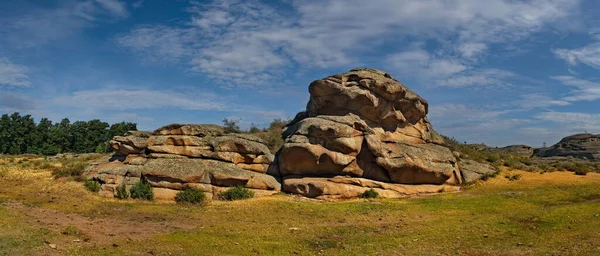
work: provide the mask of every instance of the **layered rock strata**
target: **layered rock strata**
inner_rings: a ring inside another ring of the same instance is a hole
[[[102,194],[109,196],[114,196],[116,187],[121,184],[132,185],[141,179],[145,180],[153,186],[157,198],[169,199],[174,197],[177,191],[188,187],[200,189],[214,196],[228,187],[239,185],[255,190],[258,195],[271,194],[281,190],[280,184],[273,176],[266,174],[274,157],[262,140],[257,137],[246,134],[227,134],[222,127],[215,125],[189,125],[173,124],[160,128],[153,133],[133,132],[129,133],[124,136],[116,136],[110,143],[116,154],[109,160],[89,167],[85,175],[102,183]]]
[[[355,69],[348,72],[312,82],[309,87],[310,99],[304,112],[299,113],[284,131],[285,142],[278,156],[279,174],[283,181],[283,190],[292,193],[298,193],[311,197],[347,197],[356,196],[355,191],[362,191],[373,188],[385,191],[384,196],[397,197],[410,194],[436,192],[443,190],[440,186],[446,186],[451,190],[463,182],[456,158],[449,149],[441,145],[444,141],[433,129],[426,116],[428,112],[428,103],[423,99],[386,73],[375,69]]]

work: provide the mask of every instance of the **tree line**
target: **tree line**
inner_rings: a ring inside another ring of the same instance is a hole
[[[54,123],[47,118],[43,118],[36,124],[31,115],[24,115],[17,112],[11,114],[4,114],[0,119],[0,154],[28,154],[55,155],[61,153],[103,153],[111,151],[107,142],[113,137],[122,135],[128,131],[133,130],[137,130],[137,124],[126,122],[117,123],[110,125],[97,119],[86,121],[77,121],[72,123],[68,118],[63,119],[58,123]]]

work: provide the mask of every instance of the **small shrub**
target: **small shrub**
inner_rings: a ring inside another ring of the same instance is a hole
[[[521,162],[518,160],[513,158],[509,158],[504,160],[504,166],[515,169],[521,168],[523,166]]]
[[[89,191],[94,192],[96,193],[100,191],[101,187],[101,186],[97,181],[91,180],[86,180],[84,183],[84,185]]]
[[[587,169],[579,169],[575,171],[576,176],[577,175],[586,176],[589,172],[589,170]]]
[[[360,198],[375,198],[379,196],[378,192],[377,192],[373,189],[368,189],[359,195]]]
[[[201,190],[197,189],[187,188],[186,189],[177,193],[175,198],[176,202],[181,203],[190,203],[197,204],[202,203],[205,201],[206,197],[205,193]]]
[[[88,165],[87,163],[83,162],[70,162],[65,165],[61,168],[57,168],[53,170],[53,174],[56,178],[65,177],[78,177],[82,175],[85,169]]]
[[[533,163],[531,159],[527,158],[523,158],[519,161],[523,164],[527,166],[529,166],[533,165]]]
[[[153,200],[153,193],[151,185],[148,182],[142,181],[135,183],[130,190],[130,194],[131,198],[138,199]]]
[[[234,200],[238,200],[252,198],[254,197],[254,192],[240,185],[231,188],[223,192],[219,193],[219,198],[223,200],[227,200],[231,201]]]
[[[520,174],[514,174],[512,175],[504,175],[506,176],[504,177],[510,181],[516,181],[521,179],[522,175]]]
[[[487,160],[487,162],[493,163],[498,161],[501,159],[496,155],[491,155],[489,156],[488,156],[486,160]]]
[[[125,183],[124,185],[124,183],[118,186],[117,185],[116,192],[116,197],[119,199],[126,199],[130,197],[129,191],[128,193]]]
[[[493,178],[497,176],[497,172],[495,173],[486,173],[482,175],[480,179],[484,181],[486,181],[490,178]]]

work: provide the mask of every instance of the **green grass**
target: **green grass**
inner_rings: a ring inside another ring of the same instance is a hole
[[[52,232],[45,228],[35,228],[27,225],[23,216],[15,212],[9,210],[0,203],[0,255],[37,255],[36,251],[45,246],[44,241],[52,236]]]
[[[236,201],[214,201],[202,207],[147,201],[105,199],[86,192],[80,184],[68,181],[64,183],[40,178],[0,180],[5,186],[0,187],[0,200],[19,200],[25,205],[50,209],[61,212],[78,214],[91,218],[100,218],[117,221],[127,220],[135,223],[135,227],[144,227],[151,223],[190,227],[179,229],[160,228],[149,237],[131,239],[115,236],[105,244],[67,242],[58,245],[69,255],[303,255],[600,255],[600,175],[596,173],[580,176],[567,172],[538,173],[515,171],[502,167],[502,173],[496,177],[489,177],[488,181],[471,185],[462,192],[401,199],[350,200],[333,202],[312,200],[284,195],[280,195]],[[54,235],[41,227],[30,226],[24,217],[0,204],[0,255],[36,255],[48,253],[43,241]],[[55,231],[76,234],[80,228],[64,226]],[[509,181],[504,176],[522,175],[520,180]],[[48,192],[38,193],[41,187]]]

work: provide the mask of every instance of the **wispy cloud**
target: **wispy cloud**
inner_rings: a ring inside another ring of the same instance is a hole
[[[26,87],[32,85],[27,75],[28,69],[25,67],[20,65],[14,64],[7,58],[3,57],[4,58],[0,58],[0,85],[17,86],[21,86]]]
[[[209,93],[192,95],[168,91],[142,90],[108,90],[87,90],[74,92],[72,95],[59,97],[53,101],[55,104],[80,108],[90,108],[96,110],[123,110],[156,109],[165,109],[174,108],[186,110],[208,110],[223,111],[231,109],[225,103],[220,100],[218,95]]]
[[[37,102],[29,97],[24,95],[7,92],[2,92],[0,95],[0,107],[1,113],[18,112],[31,110],[36,108]]]
[[[600,133],[600,114],[596,114],[575,112],[559,112],[549,111],[534,116],[535,118],[546,121],[550,121],[561,125],[561,130],[568,130],[566,131],[581,133],[585,131],[590,132],[596,133]]]
[[[0,33],[4,35],[2,39],[10,43],[13,47],[20,48],[36,47],[56,40],[74,35],[82,29],[97,22],[105,20],[119,19],[129,16],[126,7],[121,1],[115,0],[89,0],[81,1],[68,0],[61,1],[59,6],[51,9],[34,7],[27,14],[0,18]]]
[[[551,78],[558,81],[568,86],[576,87],[577,89],[571,91],[568,96],[562,99],[562,100],[570,102],[583,101],[592,101],[600,99],[600,83],[590,81],[582,79],[577,78],[572,76],[555,76]]]
[[[521,95],[520,99],[515,101],[514,103],[522,108],[526,109],[537,108],[548,108],[556,106],[566,106],[572,103],[565,99],[561,100],[554,99],[546,93],[532,93],[528,94]]]
[[[384,43],[383,38],[394,38],[399,41],[409,38],[444,40],[449,37],[457,39],[451,43],[456,45],[456,53],[451,56],[439,58],[430,58],[427,63],[429,69],[434,69],[442,75],[454,74],[467,68],[465,64],[452,58],[457,57],[473,61],[496,43],[514,42],[530,36],[548,24],[560,21],[567,21],[579,5],[579,1],[565,0],[506,1],[502,0],[479,1],[473,0],[451,2],[440,0],[410,1],[397,1],[389,0],[375,1],[366,6],[360,0],[351,0],[341,4],[334,0],[314,1],[295,1],[279,9],[254,1],[219,0],[204,4],[195,3],[189,10],[191,16],[186,26],[160,27],[143,32],[162,32],[163,37],[151,36],[161,40],[147,40],[148,34],[135,29],[118,40],[121,45],[142,55],[145,60],[157,56],[153,49],[168,49],[171,44],[176,46],[174,51],[161,50],[159,55],[162,59],[179,60],[190,65],[191,69],[233,84],[264,84],[281,75],[272,71],[288,66],[327,68],[363,64],[357,52],[368,52]],[[355,13],[355,6],[361,6],[359,14],[367,19],[358,19],[349,13]],[[393,55],[391,59],[408,56]]]
[[[588,65],[596,69],[600,69],[600,43],[593,43],[588,45],[581,48],[573,49],[556,49],[553,51],[556,56],[565,60],[569,65],[575,65],[581,63]]]
[[[121,2],[118,0],[94,0],[98,3],[105,9],[109,11],[112,14],[119,17],[127,17],[129,14],[126,7],[125,3]]]

